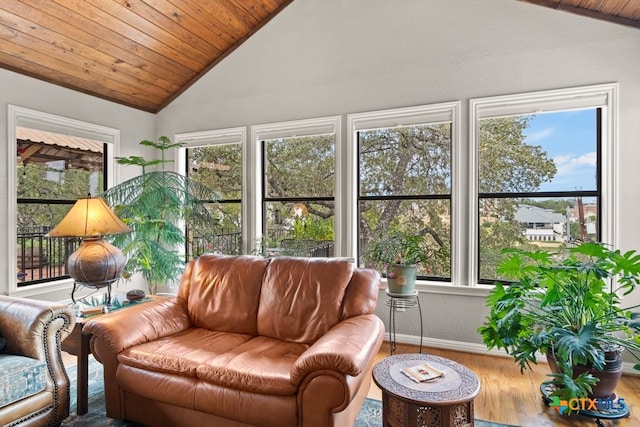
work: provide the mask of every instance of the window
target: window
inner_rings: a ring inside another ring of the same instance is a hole
[[[503,248],[537,249],[554,252],[580,241],[603,241],[612,244],[610,201],[612,197],[613,145],[613,98],[616,92],[616,85],[599,86],[477,100],[472,100],[471,105],[475,117],[472,136],[476,155],[476,203],[475,234],[476,268],[474,273],[478,283],[491,283],[500,277],[496,269],[503,256],[501,252]]]
[[[597,240],[615,244],[613,221],[615,193],[615,167],[617,84],[610,84],[476,99],[470,100],[468,147],[461,138],[460,101],[347,115],[349,131],[345,146],[340,136],[340,116],[251,126],[251,136],[242,153],[243,173],[241,205],[241,215],[234,220],[237,225],[242,221],[243,253],[262,251],[279,254],[359,257],[360,266],[369,243],[386,231],[399,229],[428,236],[432,250],[432,262],[421,267],[420,279],[461,285],[490,284],[498,277],[496,270],[503,247],[537,247],[553,250],[580,240]],[[218,143],[227,149],[242,140],[222,134],[194,137],[189,149]],[[189,164],[207,165],[204,152],[190,155]],[[224,195],[224,202],[230,204],[241,202],[234,195]],[[202,178],[205,184],[215,178]]]
[[[254,127],[255,142],[260,144],[263,175],[261,182],[261,239],[257,245],[262,253],[270,255],[283,255],[317,257],[333,256],[337,254],[336,249],[336,139],[339,133],[339,118],[327,118],[283,123]]]
[[[176,135],[176,142],[184,143],[185,147],[179,153],[180,170],[192,180],[207,186],[218,193],[220,199],[208,201],[208,207],[216,223],[205,229],[187,229],[187,252],[190,259],[203,253],[210,252],[229,254],[241,254],[244,250],[242,243],[243,229],[242,225],[243,163],[243,151],[246,139],[245,127],[219,130]]]
[[[16,269],[10,272],[10,292],[19,294],[18,289],[50,287],[52,282],[69,278],[66,269],[67,258],[79,245],[79,239],[55,238],[45,238],[46,233],[60,221],[79,197],[94,196],[104,191],[111,178],[108,172],[112,167],[114,146],[119,137],[120,131],[13,106],[9,106],[9,136],[8,151],[15,162],[9,162],[9,213],[15,227],[10,227],[10,239],[16,243],[10,246],[10,257],[15,261]]]
[[[418,274],[420,279],[443,280],[452,280],[452,233],[453,149],[457,134],[459,102],[351,115],[349,119],[356,143],[357,155],[357,233],[361,266],[366,262],[363,258],[370,243],[394,231],[399,231],[425,236],[430,249],[430,262],[419,266]]]

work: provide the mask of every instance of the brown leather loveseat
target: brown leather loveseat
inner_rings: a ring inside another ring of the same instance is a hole
[[[374,358],[384,339],[384,325],[374,313],[378,292],[379,277],[376,271],[356,268],[350,261],[336,259],[275,257],[271,259],[251,256],[225,256],[207,254],[188,264],[182,277],[176,297],[162,298],[91,320],[82,330],[92,334],[91,350],[104,367],[105,395],[107,416],[153,426],[302,426],[307,427],[352,426],[369,388]]]

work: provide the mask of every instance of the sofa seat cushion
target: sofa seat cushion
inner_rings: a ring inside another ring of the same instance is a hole
[[[197,376],[206,382],[239,390],[258,393],[278,395],[289,395],[297,393],[299,385],[291,381],[292,366],[299,357],[309,346],[305,344],[287,342],[267,337],[258,336],[248,341],[223,354],[204,361],[197,369]]]
[[[116,375],[116,380],[131,402],[136,402],[136,396],[155,401],[203,412],[238,421],[247,424],[257,426],[297,426],[297,395],[281,396],[240,391],[223,386],[212,384],[196,378],[167,374],[159,375],[155,372],[121,364],[118,368]],[[189,424],[190,425],[206,425],[205,423]]]
[[[248,335],[214,331],[198,328],[192,328],[182,332],[156,340],[134,346],[120,353],[118,359],[120,363],[150,371],[168,373],[185,376],[196,377],[198,367],[211,358],[226,353],[253,338]]]
[[[16,355],[0,354],[0,408],[8,405],[22,399],[36,394],[45,390],[47,383],[47,366],[44,361]]]

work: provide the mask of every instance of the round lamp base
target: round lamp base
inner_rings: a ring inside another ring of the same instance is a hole
[[[96,288],[104,288],[120,278],[125,265],[126,259],[120,250],[102,238],[96,239],[84,239],[80,246],[68,259],[67,265],[70,276],[85,287]]]

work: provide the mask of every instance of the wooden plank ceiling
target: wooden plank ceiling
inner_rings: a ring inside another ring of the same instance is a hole
[[[294,0],[1,0],[0,5],[0,67],[149,112],[158,112]],[[640,28],[640,0],[518,0],[634,27]]]
[[[293,0],[1,0],[0,5],[0,67],[149,112],[159,111],[287,6]]]
[[[633,27],[640,28],[640,0],[519,0],[525,2],[535,4],[581,15],[610,22]]]

